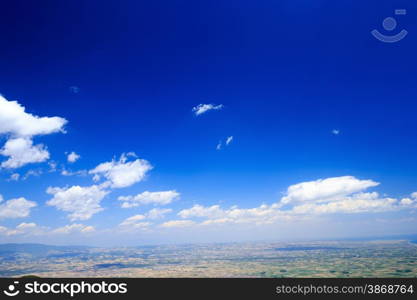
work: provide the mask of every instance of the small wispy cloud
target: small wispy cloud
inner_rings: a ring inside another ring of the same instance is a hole
[[[86,176],[88,175],[88,171],[86,170],[71,171],[64,168],[61,172],[61,175],[64,176]]]
[[[221,104],[217,105],[211,104],[200,104],[195,107],[194,106],[192,110],[197,116],[205,113],[211,110],[219,110],[223,108],[224,106]]]
[[[74,94],[78,94],[80,92],[80,88],[77,86],[70,86],[69,89],[70,92]]]
[[[221,141],[217,144],[216,149],[217,150],[221,150],[222,148],[222,142]]]
[[[38,170],[30,170],[26,172],[26,173],[22,178],[22,180],[26,180],[30,177],[32,176],[34,177],[38,177],[42,175],[43,173],[44,172],[40,169],[36,169]]]
[[[118,200],[123,202],[122,204],[122,208],[127,208],[136,207],[142,205],[150,205],[148,204],[157,205],[165,205],[169,204],[180,197],[180,193],[179,193],[174,190],[167,190],[169,191],[152,192],[146,191],[140,194],[133,196],[122,196],[118,197]]]
[[[81,158],[81,156],[73,151],[74,152],[69,153],[67,156],[67,161],[70,163],[74,163]]]
[[[56,172],[57,170],[57,166],[58,166],[56,162],[54,161],[49,161],[48,164],[50,169],[49,170],[50,173]]]
[[[233,136],[228,136],[230,137],[227,137],[224,143],[225,146],[227,146],[231,144],[234,138]],[[223,146],[223,141],[221,141],[217,144],[216,149],[217,150],[221,150]]]
[[[13,173],[8,180],[9,181],[18,181],[20,177],[20,174],[16,173]]]
[[[339,135],[340,134],[340,130],[338,129],[333,129],[332,132],[333,135]]]

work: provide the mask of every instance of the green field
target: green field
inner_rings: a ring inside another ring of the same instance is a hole
[[[359,242],[345,241],[328,241],[324,242],[292,243],[245,243],[211,244],[118,248],[56,247],[41,245],[20,246],[12,245],[0,245],[0,277],[18,277],[28,275],[34,275],[44,277],[417,277],[417,245],[407,241],[363,241]]]

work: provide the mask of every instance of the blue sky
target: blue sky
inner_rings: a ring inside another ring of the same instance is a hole
[[[4,101],[0,103],[0,157],[0,241],[30,241],[60,243],[126,244],[176,242],[306,238],[335,238],[415,233],[417,198],[417,130],[416,4],[411,1],[318,1],[159,1],[106,1],[45,1],[41,4],[16,1],[4,4],[0,30],[2,38],[0,88]],[[409,33],[401,42],[389,44],[378,41],[370,33],[374,28],[391,35],[405,28]],[[383,30],[382,21],[387,17],[395,17],[399,26],[391,33]],[[22,197],[27,201],[8,211],[8,201]],[[197,115],[193,108],[205,104],[214,108]],[[81,156],[72,164],[67,158],[72,151]],[[98,165],[108,162],[107,171],[93,172]],[[149,213],[153,208],[166,213],[158,218]],[[407,15],[394,15],[394,9],[407,8]],[[47,125],[35,117],[56,118]],[[117,198],[137,195],[136,200],[122,201]],[[94,174],[100,175],[100,181],[93,181]],[[293,199],[283,206],[284,197]],[[122,208],[124,202],[136,205]]]

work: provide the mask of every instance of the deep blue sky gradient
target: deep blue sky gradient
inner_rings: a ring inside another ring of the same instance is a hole
[[[417,190],[417,3],[413,1],[324,1],[318,0],[240,1],[85,1],[3,1],[1,5],[0,32],[0,91],[8,100],[18,100],[31,113],[43,116],[61,116],[68,120],[67,133],[36,137],[35,141],[47,144],[53,160],[64,163],[66,151],[75,151],[83,156],[71,169],[89,169],[122,153],[132,151],[151,162],[154,167],[146,181],[128,189],[116,191],[102,203],[117,209],[116,197],[151,190],[175,189],[183,193],[181,207],[189,207],[194,203],[235,205],[250,207],[262,202],[271,203],[278,200],[289,185],[319,178],[348,175],[382,182],[376,190],[394,197],[403,197]],[[63,225],[67,223],[64,212],[57,221],[55,209],[43,204],[51,197],[45,193],[46,187],[88,183],[90,178],[60,176],[46,174],[23,182],[24,196],[39,203],[32,217],[46,225]],[[396,16],[398,28],[408,29],[409,35],[397,44],[380,43],[369,34],[372,29],[383,30],[380,22],[397,8],[407,8],[407,16]],[[6,200],[18,196],[23,184],[1,180],[0,189]],[[120,218],[109,209],[92,218],[91,225],[118,224]],[[224,109],[197,117],[190,110],[200,103],[224,104]],[[217,143],[231,134],[235,139],[230,147],[216,152]],[[79,93],[71,93],[70,86],[79,86]],[[338,128],[341,135],[335,136],[330,132]],[[21,169],[26,170],[38,168],[32,165]],[[11,174],[3,172],[4,179]]]

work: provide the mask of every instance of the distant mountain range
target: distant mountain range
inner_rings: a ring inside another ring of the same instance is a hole
[[[90,248],[86,246],[56,246],[40,244],[18,244],[10,243],[8,244],[0,244],[0,256],[3,257],[14,256],[20,254],[28,254],[34,256],[47,256],[54,253],[58,252],[62,253],[63,252],[75,252],[79,251],[82,252]]]
[[[84,246],[63,246],[49,245],[33,243],[9,243],[5,244],[0,244],[0,258],[7,259],[8,257],[11,258],[20,255],[30,255],[35,257],[60,256],[69,256],[81,254],[86,254],[96,247]],[[383,237],[365,238],[361,238],[343,239],[347,241],[351,241],[382,240],[408,240],[412,243],[417,243],[417,235],[406,235],[401,236],[391,236]],[[131,248],[152,249],[158,246],[139,246],[137,247],[133,247]]]

